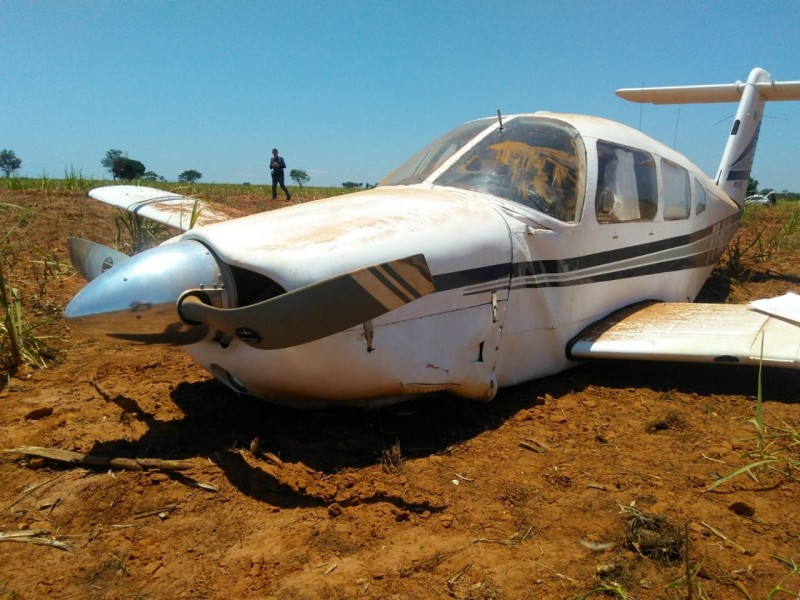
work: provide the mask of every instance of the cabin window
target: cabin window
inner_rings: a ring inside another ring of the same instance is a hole
[[[706,210],[706,194],[705,190],[698,180],[694,180],[695,198],[695,214],[699,215]]]
[[[690,210],[690,191],[689,176],[687,171],[674,163],[662,159],[661,164],[664,208],[663,215],[664,220],[677,220],[689,218]]]
[[[462,148],[477,135],[493,123],[497,123],[497,119],[491,118],[486,118],[467,123],[438,138],[414,155],[385,178],[379,185],[409,185],[423,182],[428,177],[449,158]]]
[[[649,153],[606,142],[597,141],[598,167],[598,179],[595,205],[597,220],[601,223],[614,223],[632,221],[652,221],[657,211],[657,191],[655,162]]]
[[[562,122],[537,116],[522,116],[507,120],[502,130],[493,131],[462,156],[434,181],[436,185],[450,186],[494,195],[517,203],[565,222],[575,222],[580,219],[584,189],[585,169],[585,149],[577,131]]]

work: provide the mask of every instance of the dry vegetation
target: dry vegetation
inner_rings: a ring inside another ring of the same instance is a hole
[[[757,369],[663,364],[593,363],[559,376],[502,391],[492,404],[477,404],[436,396],[386,410],[299,412],[235,396],[175,349],[122,347],[93,341],[68,328],[60,314],[83,283],[69,265],[64,239],[71,234],[113,245],[117,236],[113,210],[86,199],[82,190],[0,190],[0,221],[0,265],[28,346],[48,367],[30,361],[0,383],[0,598],[532,598],[800,598],[800,373],[765,369],[760,381]],[[800,288],[800,204],[785,203],[774,207],[748,207],[744,229],[702,295],[705,300],[741,302]],[[238,191],[221,198],[245,213],[272,207],[266,196]],[[8,332],[2,331],[3,354],[9,355]]]

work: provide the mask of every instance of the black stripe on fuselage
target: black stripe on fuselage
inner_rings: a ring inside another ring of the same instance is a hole
[[[437,292],[473,286],[486,283],[500,279],[504,279],[507,281],[511,278],[512,268],[512,263],[505,263],[437,275],[433,275],[433,281]]]
[[[555,287],[563,287],[624,279],[636,277],[703,267],[710,263],[708,251],[696,255],[663,261],[602,273],[594,274],[562,281],[535,281],[520,283],[512,283],[511,289]]]
[[[437,292],[484,284],[511,277],[511,288],[559,287],[622,279],[702,267],[716,262],[724,248],[715,248],[713,253],[707,250],[682,257],[658,260],[655,256],[653,262],[644,265],[624,266],[612,271],[556,281],[534,281],[515,284],[513,280],[540,275],[561,275],[570,274],[579,275],[579,271],[653,255],[677,248],[688,246],[706,238],[712,237],[714,233],[725,229],[740,219],[741,215],[737,213],[705,229],[663,240],[575,257],[501,264],[433,276]]]

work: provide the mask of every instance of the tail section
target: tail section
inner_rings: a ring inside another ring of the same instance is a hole
[[[630,101],[643,103],[664,104],[711,103],[739,101],[738,107],[731,132],[722,157],[716,178],[716,184],[740,206],[744,204],[764,108],[765,100],[800,100],[800,81],[784,82],[775,82],[767,71],[755,67],[751,72],[746,83],[738,82],[730,84],[628,89],[617,90],[617,95]]]

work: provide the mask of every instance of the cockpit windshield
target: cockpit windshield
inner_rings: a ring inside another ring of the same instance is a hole
[[[470,122],[460,126],[440,137],[414,155],[385,178],[379,185],[410,185],[423,182],[439,167],[479,133],[497,120],[490,118],[486,118]]]
[[[493,131],[462,156],[433,182],[437,185],[450,186],[490,194],[508,199],[565,222],[579,221],[582,209],[585,166],[585,150],[578,132],[562,122],[538,116],[521,116],[509,120],[502,129]]]
[[[454,187],[492,195],[512,201],[565,222],[579,222],[583,206],[586,165],[586,154],[583,142],[577,131],[565,123],[545,116],[530,115],[509,117],[501,129],[497,119],[487,118],[467,123],[438,138],[391,173],[380,185],[411,185],[425,182],[449,159],[461,153],[452,165],[430,182],[436,185]],[[495,128],[470,148],[468,144],[494,124]]]

